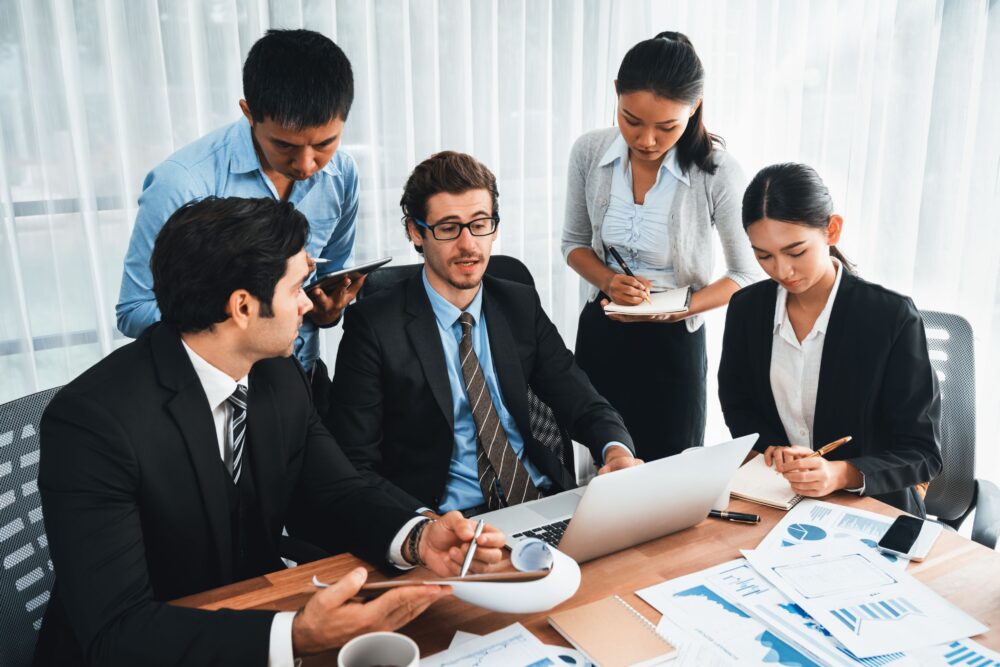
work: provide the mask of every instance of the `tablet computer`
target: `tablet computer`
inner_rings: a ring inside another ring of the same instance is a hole
[[[352,282],[386,264],[391,261],[392,257],[390,256],[368,262],[351,267],[346,267],[336,271],[321,274],[316,276],[312,282],[304,286],[304,289],[307,293],[318,287],[327,292],[337,285],[346,274],[352,281]]]

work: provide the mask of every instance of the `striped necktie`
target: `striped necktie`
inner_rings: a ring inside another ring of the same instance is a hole
[[[524,465],[518,458],[510,444],[500,421],[487,386],[480,364],[472,345],[472,330],[474,322],[471,314],[464,312],[458,317],[463,330],[459,346],[461,365],[467,393],[477,433],[477,465],[479,476],[479,483],[490,510],[537,499],[540,495]]]
[[[240,478],[246,433],[247,388],[239,383],[233,394],[227,399],[232,409],[229,424],[229,431],[231,450],[231,472],[234,484],[238,484]]]

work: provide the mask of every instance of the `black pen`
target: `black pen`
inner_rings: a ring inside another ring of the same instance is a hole
[[[723,519],[735,522],[754,524],[759,523],[761,519],[759,515],[745,513],[725,511],[710,510],[709,515],[711,517]]]
[[[634,278],[635,276],[622,257],[613,246],[606,246],[607,249],[626,275]],[[653,304],[647,292],[644,298],[648,303]]]

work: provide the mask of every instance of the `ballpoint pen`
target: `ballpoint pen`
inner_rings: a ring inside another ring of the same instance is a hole
[[[809,458],[819,456],[824,456],[851,440],[853,436],[846,436],[827,444],[810,454],[805,456],[804,458]]]
[[[760,522],[760,515],[726,511],[710,510],[709,517],[718,518],[741,523],[755,524]]]
[[[477,523],[473,537],[461,568],[460,574],[461,578],[466,576],[470,567],[476,550],[478,537],[481,535],[485,524],[484,520],[480,519]]]
[[[613,246],[607,246],[607,249],[626,275],[634,278],[635,276],[622,257]],[[652,304],[651,299],[647,291],[644,297],[645,302]]]

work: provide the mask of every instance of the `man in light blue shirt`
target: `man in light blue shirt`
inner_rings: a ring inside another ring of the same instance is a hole
[[[320,274],[343,268],[352,258],[358,208],[358,173],[352,157],[337,151],[353,97],[353,77],[350,63],[340,48],[321,34],[305,30],[272,30],[252,46],[243,69],[244,99],[239,101],[244,117],[183,147],[154,168],[146,177],[126,258],[116,313],[119,330],[133,338],[161,317],[153,292],[149,261],[156,236],[170,215],[186,202],[209,197],[271,198],[292,203],[309,220],[310,234],[306,249],[310,257],[326,260],[318,269]],[[310,292],[313,309],[304,319],[293,351],[305,370],[311,375],[319,357],[318,327],[332,326],[339,320],[343,308],[354,298],[364,279],[352,283],[346,278],[328,294],[317,288]],[[314,377],[314,384],[329,382],[321,362],[322,378]]]
[[[576,481],[554,453],[535,438],[529,419],[529,389],[550,407],[558,424],[589,449],[604,473],[635,465],[630,438],[617,412],[595,391],[545,313],[533,286],[484,275],[498,226],[496,180],[487,168],[470,156],[445,151],[419,164],[405,186],[402,203],[408,234],[425,259],[423,270],[412,278],[365,299],[347,310],[343,338],[338,353],[328,425],[340,445],[361,473],[402,502],[436,512],[459,510],[468,516],[533,499],[574,486]]]

